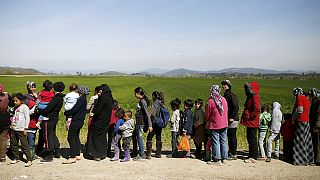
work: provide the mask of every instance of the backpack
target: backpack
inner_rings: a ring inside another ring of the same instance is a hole
[[[160,108],[159,116],[157,117],[155,117],[155,125],[160,128],[164,128],[166,127],[168,123],[170,118],[170,114],[169,111],[163,106],[161,105],[159,106]]]

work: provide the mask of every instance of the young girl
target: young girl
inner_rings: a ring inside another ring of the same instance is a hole
[[[191,138],[193,125],[193,111],[192,113],[193,101],[190,99],[188,99],[184,101],[184,109],[185,109],[183,117],[184,117],[183,122],[183,130],[182,128],[183,135],[186,135],[190,141]],[[191,157],[191,155],[190,150],[189,150],[186,155],[187,158]]]
[[[194,121],[195,132],[194,133],[194,141],[196,148],[196,152],[195,154],[197,159],[201,159],[201,155],[202,143],[204,142],[205,138],[205,114],[203,110],[202,111],[203,101],[202,99],[197,99],[195,102]]]
[[[122,132],[118,128],[124,124],[124,117],[125,113],[124,109],[120,108],[116,111],[116,117],[118,118],[114,131],[113,141],[112,144],[114,148],[114,157],[109,161],[117,161],[119,160],[120,150],[119,143],[122,137]]]
[[[177,155],[177,148],[178,142],[179,130],[180,116],[180,112],[179,108],[181,103],[181,100],[177,98],[170,102],[171,107],[173,111],[172,116],[170,120],[172,140],[171,138],[172,151],[171,154],[167,155],[168,158],[171,158]]]
[[[74,84],[71,84],[69,88],[70,92],[71,93],[67,93],[64,99],[65,104],[64,107],[65,111],[68,111],[72,109],[76,103],[80,96],[79,97],[78,89],[78,85]],[[70,117],[67,117],[66,129],[69,130],[69,127],[71,123],[72,119],[72,117],[68,116]]]
[[[13,159],[10,164],[16,164],[19,160],[19,149],[18,144],[20,139],[21,144],[21,148],[27,159],[27,164],[26,162],[25,167],[28,167],[32,165],[32,159],[30,150],[28,145],[27,136],[27,130],[29,125],[30,119],[29,110],[28,106],[24,104],[24,100],[27,98],[20,93],[17,94],[13,96],[15,107],[14,116],[12,117],[11,130],[11,143],[13,154]]]
[[[134,120],[132,118],[132,112],[130,111],[126,111],[126,112],[123,119],[125,121],[123,125],[119,126],[119,130],[123,131],[122,132],[123,142],[123,147],[125,155],[124,159],[123,159],[119,162],[125,162],[130,161],[130,142],[132,138],[132,133],[134,129]]]
[[[150,105],[150,102],[145,92],[141,87],[137,87],[134,91],[135,96],[139,101],[136,107],[136,112],[135,116],[136,118],[136,122],[135,133],[136,137],[133,136],[133,142],[135,138],[136,139],[137,139],[139,150],[139,155],[132,160],[140,160],[144,158],[145,158],[144,147],[144,142],[142,137],[143,133],[143,132],[147,132],[150,128],[152,129],[151,115],[150,114],[148,110],[148,106]]]
[[[264,104],[261,109],[260,119],[259,134],[259,147],[261,155],[261,157],[257,159],[265,161],[266,160],[265,149],[265,139],[268,129],[268,125],[271,120],[271,114],[269,112],[269,108],[267,104]]]

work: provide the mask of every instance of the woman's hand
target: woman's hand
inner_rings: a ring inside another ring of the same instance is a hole
[[[151,133],[153,130],[153,128],[151,127],[148,128],[148,133]]]

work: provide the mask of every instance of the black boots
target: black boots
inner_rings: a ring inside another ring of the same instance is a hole
[[[146,145],[147,149],[146,154],[146,159],[151,159],[152,145],[152,141],[147,141]]]
[[[156,152],[154,156],[154,157],[159,158],[161,158],[161,156],[162,142],[160,141],[156,141]]]

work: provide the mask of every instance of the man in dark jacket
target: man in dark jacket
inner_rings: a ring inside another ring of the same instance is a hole
[[[239,119],[238,116],[239,104],[237,98],[237,97],[231,90],[232,85],[230,80],[225,80],[221,82],[223,88],[225,92],[224,91],[224,96],[228,104],[228,131],[227,131],[229,150],[229,160],[237,160],[237,139],[236,135],[238,124]]]

